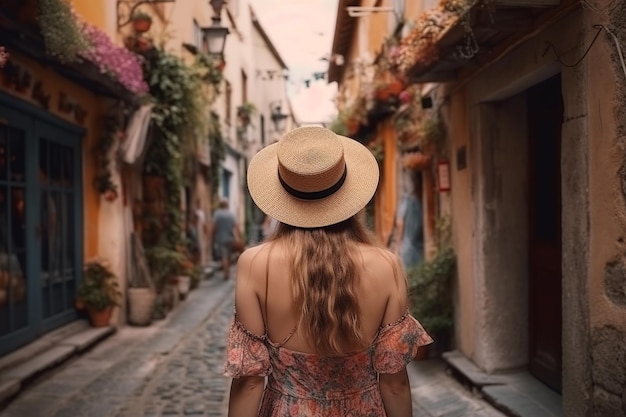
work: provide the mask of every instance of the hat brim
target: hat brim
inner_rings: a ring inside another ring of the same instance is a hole
[[[250,162],[247,174],[248,188],[254,202],[263,212],[282,223],[303,228],[313,228],[326,226],[338,223],[351,217],[364,208],[374,195],[378,186],[379,178],[379,165],[370,150],[358,142],[348,137],[337,135],[343,147],[347,173],[345,181],[339,190],[327,197],[317,200],[303,200],[295,197],[287,192],[279,182],[278,173],[277,143],[268,146],[257,153]]]

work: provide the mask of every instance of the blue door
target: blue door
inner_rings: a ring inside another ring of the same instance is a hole
[[[47,332],[71,321],[76,318],[73,302],[77,283],[80,279],[82,260],[82,184],[80,166],[80,142],[82,131],[22,102],[0,95],[0,355],[16,349]]]

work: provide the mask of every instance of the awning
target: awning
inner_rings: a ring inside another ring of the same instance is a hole
[[[459,70],[472,67],[479,68],[501,54],[503,44],[510,45],[521,39],[560,11],[569,6],[558,8],[560,0],[498,0],[493,3],[476,2],[469,10],[466,15],[459,18],[448,27],[442,31],[435,44],[438,51],[438,58],[432,62],[428,63],[418,62],[406,71],[406,78],[412,83],[440,82],[453,81],[456,77]]]
[[[358,20],[348,15],[347,7],[360,5],[361,0],[339,0],[338,2],[333,42],[331,52],[331,56],[329,57],[328,82],[340,82],[346,69],[346,65],[342,63],[338,64],[334,57],[339,55],[343,62],[347,61]]]
[[[101,73],[95,65],[85,60],[75,63],[64,64],[46,54],[43,37],[35,28],[18,24],[10,15],[0,11],[0,39],[8,52],[14,51],[19,52],[41,64],[51,68],[63,76],[82,86],[98,95],[126,101],[130,103],[136,102],[137,98],[135,94],[127,90],[120,84],[105,74]]]

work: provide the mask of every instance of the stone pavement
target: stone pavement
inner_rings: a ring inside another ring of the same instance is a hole
[[[166,319],[145,328],[125,327],[83,355],[66,363],[28,387],[0,413],[0,417],[165,417],[184,416],[221,417],[226,415],[230,380],[221,376],[227,329],[232,317],[234,280],[224,282],[217,273],[214,278],[205,281]],[[445,364],[439,360],[412,362],[409,367],[414,403],[413,417],[498,417],[503,416],[462,386],[445,371]]]
[[[413,403],[413,417],[505,417],[502,413],[496,410],[482,399],[472,395],[472,391],[462,385],[448,373],[444,361],[437,359],[430,359],[422,361],[413,361],[408,368],[409,376],[411,383]]]
[[[205,416],[223,416],[226,408],[228,380],[220,375],[227,327],[232,316],[233,283],[216,277],[202,283],[200,287],[190,293],[185,301],[165,319],[146,328],[126,326],[82,356],[65,364],[26,389],[0,413],[0,417],[80,417]]]

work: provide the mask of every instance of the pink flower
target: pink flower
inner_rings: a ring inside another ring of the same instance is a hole
[[[80,53],[81,56],[96,65],[99,69],[101,73],[107,74],[113,78],[123,86],[130,91],[137,94],[144,94],[148,92],[148,86],[143,78],[143,72],[140,57],[124,47],[116,46],[107,34],[96,27],[82,22],[82,29],[90,45],[86,50]]]

